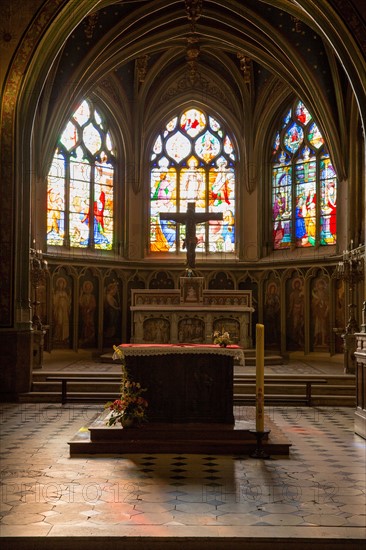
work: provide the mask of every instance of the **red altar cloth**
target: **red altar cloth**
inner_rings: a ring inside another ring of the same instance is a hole
[[[212,348],[216,349],[220,347],[219,345],[215,344],[195,344],[191,343],[171,344],[156,344],[152,343],[146,344],[133,344],[127,343],[125,344],[120,344],[118,347],[122,349],[133,348],[157,348],[155,347],[164,348],[174,348],[179,347],[179,348],[183,347],[196,348]],[[228,349],[242,349],[237,345],[229,345],[225,347]]]

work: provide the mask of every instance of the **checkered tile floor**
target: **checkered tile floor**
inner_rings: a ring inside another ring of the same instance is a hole
[[[353,408],[267,407],[267,416],[286,434],[292,444],[289,457],[274,457],[266,460],[240,456],[178,455],[174,454],[106,456],[70,458],[68,442],[82,426],[87,426],[104,408],[100,405],[67,404],[1,404],[1,537],[111,536],[148,535],[206,537],[260,537],[355,538],[361,540],[366,536],[365,485],[365,441],[353,432]]]

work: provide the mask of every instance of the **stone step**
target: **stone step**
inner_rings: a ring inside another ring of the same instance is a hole
[[[77,372],[65,373],[52,371],[34,372],[32,391],[19,397],[19,402],[61,402],[61,381],[46,380],[50,377],[66,377],[68,381],[67,388],[68,401],[79,402],[92,402],[101,403],[116,399],[119,394],[120,385],[119,380],[119,372],[99,373]],[[311,378],[319,382],[326,381],[326,383],[312,385],[312,405],[327,405],[354,406],[355,400],[355,376],[340,374],[333,375],[315,374],[310,376],[294,374],[284,374],[271,374],[265,375],[265,396],[270,403],[292,404],[305,402],[305,383],[296,384],[297,379]],[[234,394],[238,400],[255,403],[256,374],[234,373]],[[276,384],[270,382],[277,379]],[[278,383],[279,378],[282,384]]]
[[[69,392],[67,403],[97,403],[103,405],[109,401],[113,401],[118,396],[114,393],[88,392]],[[354,395],[328,395],[312,395],[312,406],[335,406],[354,407],[356,401]],[[30,392],[19,396],[19,402],[24,403],[61,403],[61,392]],[[286,406],[293,405],[305,405],[305,398],[303,393],[290,395],[281,393],[281,394],[265,395],[265,401],[266,405],[274,404]],[[241,405],[255,405],[255,393],[246,396],[238,395],[234,396],[234,404]],[[246,397],[245,401],[241,398]]]
[[[88,402],[105,403],[113,400],[118,397],[118,393],[88,392],[79,392],[73,391],[67,393],[67,402]],[[35,392],[24,393],[19,396],[19,402],[24,403],[41,403],[53,402],[61,403],[61,391],[56,391],[52,392],[34,391]]]
[[[109,393],[81,392],[73,391],[67,393],[67,403],[75,402],[104,403],[115,400],[118,396],[118,393],[108,392]],[[355,396],[351,394],[347,395],[343,393],[331,395],[327,394],[312,394],[311,401],[311,405],[322,405],[331,404],[341,406],[353,406],[355,403]],[[307,404],[307,399],[304,393],[295,393],[289,392],[283,393],[272,393],[266,392],[265,399],[265,403],[298,404]],[[61,403],[61,394],[58,392],[30,392],[19,397],[19,402],[26,403],[45,403],[49,402],[56,403]],[[255,392],[250,393],[234,393],[234,404],[255,404]]]
[[[67,388],[68,392],[77,391],[81,393],[90,392],[94,392],[98,388],[100,392],[107,393],[114,395],[118,395],[120,387],[120,382],[114,382],[88,381],[87,377],[84,382],[78,381],[73,383],[72,378],[68,378]],[[32,387],[32,392],[61,392],[61,382],[55,381],[40,381],[38,382],[33,382]]]
[[[341,397],[355,396],[355,390],[350,386],[343,387],[341,386],[327,386],[325,385],[320,387],[316,386],[313,387],[311,393],[312,398],[319,397],[324,397],[328,395],[338,395]],[[287,384],[284,387],[280,388],[273,386],[265,386],[265,396],[286,395],[296,395],[298,394],[305,395],[304,386],[293,384]],[[239,386],[241,387],[234,387],[234,394],[238,396],[246,396],[250,397],[255,395],[255,387],[249,386],[245,387]]]
[[[276,365],[280,365],[284,364],[284,359],[282,356],[278,355],[265,355],[264,358],[264,364],[265,366]],[[255,366],[256,364],[256,359],[255,354],[251,356],[252,355],[247,355],[246,351],[245,354],[245,365],[248,366]]]
[[[79,430],[69,443],[71,456],[97,454],[146,453],[203,453],[224,454],[233,453],[248,454],[259,450],[254,420],[236,420],[231,424],[201,423],[162,423],[150,422],[136,428],[123,428],[119,425],[111,427],[106,426],[107,411],[105,411],[89,424],[88,429]],[[261,450],[269,454],[288,455],[291,444],[285,435],[267,416],[265,422],[266,428],[261,445]]]
[[[322,395],[336,395],[355,396],[355,386],[353,385],[329,384],[325,386],[314,386],[312,390],[312,395],[316,396],[317,395],[321,396]]]
[[[82,371],[81,372],[75,371],[70,372],[60,371],[48,371],[42,369],[42,371],[37,371],[37,370],[32,373],[33,382],[41,381],[45,381],[49,378],[57,377],[59,378],[64,376],[69,379],[76,378],[85,378],[86,380],[90,378],[110,379],[113,381],[120,380],[120,370],[114,372],[92,371],[94,372]]]
[[[313,386],[314,389],[317,388],[336,386],[355,389],[356,383],[355,375],[347,375],[339,374],[341,375],[317,374],[302,375],[294,374],[266,374],[265,372],[264,379],[265,386],[275,385],[276,380],[281,380],[286,386],[286,383],[293,385],[298,379],[300,384],[302,380],[309,379],[313,380],[316,382]],[[256,378],[255,374],[234,373],[234,384],[238,386],[245,385],[253,386],[256,382]],[[319,384],[319,381],[325,380],[324,384]]]
[[[99,381],[90,381],[87,376],[84,381],[73,381],[71,376],[67,383],[68,393],[73,392],[86,393],[95,391],[97,385],[100,392],[112,395],[118,395],[120,386],[119,382]],[[355,395],[355,383],[354,378],[349,378],[346,383],[342,383],[342,379],[330,379],[327,377],[319,377],[326,378],[330,381],[323,385],[312,385],[312,395],[325,395],[329,394],[336,395]],[[61,392],[61,381],[37,381],[32,384],[32,393],[38,393]],[[234,393],[239,394],[247,394],[254,393],[256,384],[254,378],[247,381],[242,377],[234,377]],[[281,388],[282,393],[285,386],[287,394],[293,394],[299,391],[299,388],[304,388],[304,384],[296,384],[293,378],[289,377],[290,384],[285,382]],[[266,394],[274,394],[278,393],[279,388],[278,384],[273,384],[269,381],[265,383],[265,390]]]
[[[334,395],[315,395],[312,399],[312,406],[324,406],[345,407],[356,407],[356,398],[354,394],[354,396]]]
[[[47,379],[55,377],[59,378],[64,377],[68,379],[85,379],[87,382],[88,378],[92,383],[97,378],[103,382],[103,383],[120,381],[120,372],[99,372],[95,371],[91,373],[86,371],[78,372],[46,371],[42,370],[42,372],[38,371],[33,371],[33,381],[36,382],[46,381]],[[355,375],[347,374],[326,374],[322,373],[300,374],[283,371],[284,372],[268,373],[265,372],[265,378],[273,379],[277,378],[293,380],[293,379],[310,377],[315,379],[319,378],[323,379],[326,378],[328,382],[332,381],[333,385],[337,383],[355,385]],[[255,371],[249,373],[243,372],[241,367],[241,372],[234,372],[234,381],[238,382],[247,381],[255,381],[256,376]]]

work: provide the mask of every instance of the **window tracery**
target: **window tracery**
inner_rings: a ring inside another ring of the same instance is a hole
[[[198,224],[196,229],[197,243],[197,250],[207,254],[221,252],[229,253],[235,251],[235,212],[236,208],[235,183],[235,171],[236,153],[231,139],[217,119],[195,108],[191,108],[170,119],[155,139],[150,158],[150,252],[162,252],[179,253],[184,248],[185,232],[185,224],[178,226],[174,221],[160,220],[159,212],[186,212],[188,202],[196,202],[196,212],[223,212],[223,221],[211,221],[206,224]]]
[[[320,245],[332,245],[336,243],[337,177],[321,133],[311,114],[301,101],[297,101],[284,117],[281,125],[281,129],[277,131],[273,142],[272,155],[272,223],[273,245],[274,249],[290,248],[294,245],[298,247],[308,247]]]
[[[114,211],[114,159],[112,139],[106,123],[95,108],[90,99],[83,101],[76,110],[59,137],[57,146],[48,175],[47,194],[47,245],[69,248],[96,250],[111,250],[113,245]]]

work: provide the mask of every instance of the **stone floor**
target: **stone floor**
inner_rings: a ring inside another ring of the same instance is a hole
[[[267,407],[266,414],[286,435],[292,444],[289,456],[260,459],[247,456],[170,454],[109,456],[70,458],[68,442],[79,429],[84,429],[103,409],[103,405],[28,403],[19,404],[5,403],[1,405],[1,482],[0,530],[2,548],[106,548],[132,548],[226,549],[297,548],[361,548],[366,537],[365,480],[366,462],[365,441],[353,432],[354,412],[353,408]],[[325,365],[320,363],[312,366],[321,370]]]

